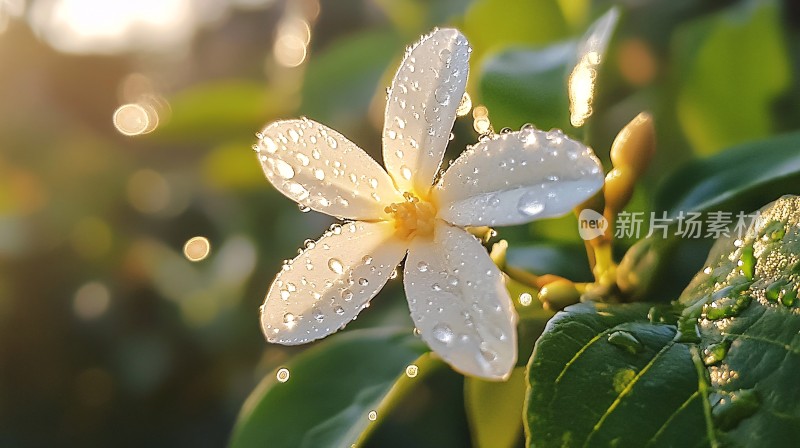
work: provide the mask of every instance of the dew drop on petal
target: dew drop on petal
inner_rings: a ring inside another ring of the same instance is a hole
[[[532,295],[529,293],[525,292],[525,293],[520,294],[519,299],[520,304],[523,306],[529,306],[532,302]]]
[[[423,261],[420,261],[417,266],[417,269],[421,272],[427,272],[429,267],[427,263]]]
[[[371,264],[373,260],[373,259],[370,255],[366,255],[362,258],[362,262],[367,265]]]
[[[343,274],[344,270],[344,268],[340,260],[336,258],[332,258],[328,260],[328,266],[331,271],[337,274]]]
[[[274,141],[270,138],[269,137],[265,137],[262,141],[267,152],[271,153],[271,154],[276,152],[277,150],[277,146]]]
[[[310,211],[312,209],[306,205],[302,204],[298,204],[298,208],[301,212],[305,213]]]
[[[444,106],[448,105],[450,101],[450,93],[447,86],[443,84],[436,88],[434,92],[434,97],[438,103]]]
[[[325,317],[324,312],[320,309],[315,307],[312,312],[312,315],[316,321],[321,322],[323,321]]]
[[[278,159],[273,160],[275,172],[281,177],[288,180],[293,178],[295,174],[294,169],[289,164],[282,160]]]
[[[412,364],[407,366],[405,371],[407,376],[410,378],[413,378],[417,376],[418,372],[418,366],[414,364]]]
[[[295,321],[295,316],[291,313],[285,313],[283,317],[283,322],[288,325],[293,324]]]
[[[445,324],[440,323],[433,326],[433,337],[438,341],[447,345],[451,344],[453,340],[454,336],[453,332],[451,328]]]
[[[343,291],[342,289],[341,295],[342,299],[349,302],[350,301],[353,299],[353,295],[352,291],[348,289],[344,289]]]
[[[412,174],[411,169],[404,165],[400,167],[400,169],[402,177],[407,180],[411,180]]]
[[[377,418],[377,413],[375,410],[371,410],[368,414],[368,419],[371,421],[375,421]]]
[[[314,175],[316,179],[321,180],[319,181],[324,180],[325,176],[325,174],[323,170],[319,169],[315,169],[314,171]]]
[[[520,197],[517,205],[518,211],[523,214],[530,217],[535,216],[539,214],[543,211],[545,207],[543,203],[538,200],[538,196],[536,192],[527,192]]]
[[[364,278],[359,278],[358,283],[362,286],[368,286],[369,282],[368,279]]]

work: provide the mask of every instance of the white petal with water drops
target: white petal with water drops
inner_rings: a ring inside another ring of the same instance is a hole
[[[401,191],[415,191],[421,195],[427,192],[441,163],[454,122],[457,110],[465,91],[469,67],[468,63],[471,50],[465,37],[455,29],[439,29],[424,37],[407,51],[403,61],[393,80],[389,93],[386,107],[383,140],[383,153],[384,163]]]
[[[438,221],[433,242],[420,239],[413,241],[405,264],[404,282],[412,318],[422,337],[434,351],[459,372],[489,379],[505,379],[514,367],[517,355],[516,324],[517,317],[500,272],[478,240],[467,232]]]
[[[268,341],[289,345],[300,344],[324,337],[340,329],[360,312],[383,286],[405,254],[406,245],[395,238],[393,224],[386,222],[373,223],[355,222],[344,224],[340,227],[326,233],[323,237],[284,267],[270,287],[261,312],[262,329]]]
[[[270,182],[285,195],[303,206],[334,216],[351,219],[380,219],[385,217],[384,209],[387,204],[404,200],[394,188],[392,180],[381,166],[365,152],[339,133],[323,125],[307,119],[276,121],[261,131],[256,150],[263,169]]]
[[[520,131],[495,135],[478,143],[464,152],[446,172],[434,190],[434,194],[440,206],[439,217],[453,224],[464,226],[486,225],[491,226],[515,225],[538,219],[564,215],[592,195],[602,187],[604,178],[602,166],[590,148],[574,140],[568,138],[559,130],[543,131],[527,126]]]

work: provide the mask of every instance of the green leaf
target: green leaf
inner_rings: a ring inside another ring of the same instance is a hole
[[[646,304],[615,305],[586,303],[570,307],[555,316],[536,345],[529,367],[529,385],[526,419],[529,446],[793,446],[800,437],[800,390],[796,386],[796,374],[800,369],[800,319],[798,293],[800,278],[800,197],[786,196],[760,210],[760,216],[742,236],[719,240],[712,249],[705,266],[681,296],[675,308],[651,307]]]
[[[255,142],[255,132],[268,121],[282,114],[287,108],[279,96],[268,89],[265,84],[249,81],[230,80],[200,85],[180,92],[170,99],[171,113],[169,119],[151,135],[155,139],[189,145],[200,143],[204,144],[252,137]]]
[[[364,124],[364,117],[368,115],[370,103],[379,86],[380,79],[393,57],[402,52],[404,42],[394,32],[378,31],[367,31],[336,41],[322,53],[310,57],[303,86],[301,112],[308,117],[340,131],[357,129]]]
[[[514,369],[509,379],[504,382],[491,382],[469,377],[465,378],[465,406],[471,429],[473,445],[477,448],[501,448],[517,446],[522,434],[522,412],[526,386],[524,367],[519,367]]]
[[[576,45],[573,40],[536,49],[516,48],[488,57],[481,68],[479,89],[480,95],[489,111],[489,118],[496,127],[506,127],[517,128],[527,123],[533,123],[538,127],[544,129],[556,128],[569,129],[569,105],[567,93],[567,75],[574,62]]]
[[[381,411],[380,406],[395,386],[398,378],[404,378],[406,367],[427,350],[423,343],[405,330],[353,330],[322,342],[291,360],[286,367],[291,375],[285,383],[277,382],[275,371],[268,375],[248,398],[238,418],[230,444],[231,448],[264,447],[312,447],[325,446],[349,448],[372,423],[368,414],[373,410]]]
[[[707,155],[727,146],[770,135],[776,122],[771,108],[778,95],[789,86],[791,79],[778,2],[772,1],[742,2],[722,13],[694,23],[677,35],[677,58],[683,60],[681,89],[678,95],[678,117],[686,135],[697,151]]]
[[[538,48],[514,48],[495,55],[486,60],[482,67],[480,86],[481,95],[490,113],[490,119],[498,126],[516,128],[528,122],[544,129],[553,128],[568,129],[572,125],[580,128],[592,114],[598,72],[605,60],[607,47],[616,27],[619,14],[617,9],[611,9],[593,23],[581,38]]]
[[[790,446],[800,439],[800,390],[797,386],[797,373],[800,369],[800,318],[797,296],[800,267],[800,196],[786,196],[762,209],[759,217],[738,242],[728,239],[717,242],[710,254],[704,270],[697,275],[679,300],[687,308],[685,328],[697,324],[704,356],[714,391],[710,397],[715,422],[721,434],[721,442],[734,446]]]
[[[689,346],[674,341],[676,328],[671,325],[650,323],[647,316],[650,304],[614,305],[584,303],[570,307],[555,316],[538,342],[529,366],[529,393],[526,405],[526,430],[529,446],[588,446],[592,447],[625,446],[703,446],[706,434],[703,400],[697,373]]]
[[[776,198],[783,194],[797,191],[800,186],[800,133],[796,132],[738,146],[708,158],[691,161],[669,176],[661,185],[655,199],[655,210],[667,211],[670,216],[675,216],[680,211],[709,211],[715,209],[733,210],[736,205],[739,210],[747,212],[760,207],[765,199]]]
[[[472,61],[479,64],[486,54],[519,45],[543,44],[567,37],[569,28],[562,12],[555,2],[548,0],[533,0],[514,2],[502,0],[476,0],[467,11],[460,27],[469,40],[474,50]]]

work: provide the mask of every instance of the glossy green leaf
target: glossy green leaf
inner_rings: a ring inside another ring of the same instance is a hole
[[[364,124],[373,96],[379,89],[379,83],[382,75],[396,55],[401,54],[404,46],[411,42],[405,42],[392,32],[382,31],[366,31],[336,41],[322,53],[311,55],[302,88],[302,103],[300,109],[303,115],[343,132],[356,129]]]
[[[169,100],[171,111],[167,120],[153,132],[152,137],[163,141],[176,142],[182,144],[211,143],[232,140],[239,140],[250,137],[255,141],[255,133],[267,122],[276,118],[287,111],[286,102],[267,88],[265,83],[246,81],[228,80],[200,85],[178,93]]]
[[[231,448],[265,447],[314,447],[325,446],[349,448],[373,422],[369,417],[370,411],[377,410],[411,363],[427,350],[423,343],[405,330],[376,329],[351,331],[328,339],[292,359],[286,366],[290,373],[289,380],[283,383],[277,381],[275,372],[268,375],[259,385],[248,399],[239,415],[230,444]]]
[[[481,98],[488,109],[491,122],[497,127],[509,127],[517,129],[524,124],[531,123],[542,129],[559,128],[566,129],[569,125],[569,104],[567,92],[567,76],[575,58],[576,44],[572,42],[563,42],[538,49],[511,49],[487,58],[481,68],[479,89]]]
[[[595,21],[581,38],[537,48],[513,48],[488,58],[483,65],[480,86],[481,96],[489,110],[491,120],[496,126],[516,128],[526,123],[532,123],[543,129],[553,128],[568,129],[570,125],[577,127],[583,126],[592,114],[598,73],[605,62],[607,46],[615,30],[619,14],[617,9],[612,9]]]
[[[782,28],[778,1],[757,2],[742,2],[724,12],[694,23],[677,35],[677,58],[683,61],[681,86],[678,96],[678,117],[687,136],[698,152],[708,154],[728,146],[769,135],[774,128],[773,102],[789,85],[791,78]]]
[[[584,303],[570,307],[555,316],[538,342],[529,366],[529,395],[526,404],[526,432],[529,446],[605,447],[614,446],[702,446],[706,436],[703,401],[699,389],[698,375],[688,345],[675,342],[676,328],[671,325],[650,323],[647,317],[650,306],[646,304],[614,305]]]
[[[491,382],[469,377],[465,378],[465,406],[471,429],[473,446],[477,448],[500,448],[515,447],[522,436],[522,412],[526,388],[525,373],[525,367],[516,367],[507,381],[503,382]]]
[[[800,390],[797,386],[797,373],[800,369],[800,303],[797,299],[800,269],[800,196],[787,196],[760,210],[760,217],[737,243],[733,238],[719,241],[711,251],[704,270],[697,275],[679,300],[686,308],[683,327],[690,331],[695,324],[702,340],[701,344],[713,392],[709,397],[721,444],[727,446],[790,446],[800,439]]]
[[[519,45],[539,45],[568,37],[569,29],[561,9],[555,2],[548,0],[533,0],[514,2],[502,0],[477,0],[472,3],[459,26],[469,40],[474,50],[472,61],[480,63],[484,55]]]
[[[676,307],[651,308],[648,304],[615,305],[586,303],[570,307],[555,316],[538,342],[529,365],[529,391],[526,419],[529,446],[793,446],[800,437],[800,390],[796,386],[796,373],[800,368],[800,325],[798,291],[800,284],[800,197],[787,196],[760,210],[760,216],[743,235],[717,241],[705,265],[682,295]],[[673,309],[680,309],[680,317],[673,315]]]
[[[677,170],[662,183],[656,195],[654,210],[667,211],[670,216],[675,216],[681,211],[707,211],[722,209],[742,211],[746,213],[761,206],[765,200],[775,199],[781,195],[797,191],[800,186],[800,133],[791,133],[764,140],[756,141],[732,148],[711,157],[690,162]]]

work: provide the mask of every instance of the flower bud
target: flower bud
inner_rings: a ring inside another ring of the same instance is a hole
[[[604,187],[604,194],[606,209],[607,213],[613,215],[620,211],[627,205],[631,198],[634,190],[636,179],[635,175],[630,167],[626,166],[617,166],[607,174]]]
[[[652,117],[649,113],[643,112],[638,115],[619,132],[612,145],[610,155],[614,167],[627,166],[632,170],[631,174],[636,178],[640,177],[646,170],[655,153],[655,131]]]
[[[573,282],[565,279],[562,279],[549,283],[540,289],[538,297],[545,307],[554,310],[559,310],[571,305],[579,302],[580,298],[580,293]]]
[[[636,243],[627,251],[618,267],[616,271],[616,280],[617,286],[622,293],[628,296],[632,299],[639,299],[646,293],[648,288],[652,282],[659,268],[661,257],[658,250],[654,247],[656,240],[652,239],[645,239]]]

